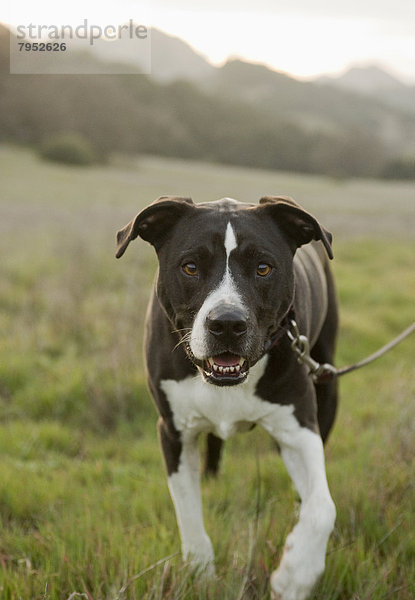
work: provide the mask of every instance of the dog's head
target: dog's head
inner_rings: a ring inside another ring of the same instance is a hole
[[[298,247],[313,240],[321,240],[332,259],[331,236],[313,217],[288,197],[263,197],[258,204],[245,204],[229,199],[195,205],[190,198],[166,197],[160,198],[138,214],[132,221],[117,233],[117,259],[122,256],[130,242],[139,236],[153,245],[157,253],[160,265],[157,286],[158,298],[175,331],[181,336],[188,355],[208,382],[218,385],[235,385],[245,381],[250,368],[263,356],[271,339],[293,303],[294,291],[293,257]]]

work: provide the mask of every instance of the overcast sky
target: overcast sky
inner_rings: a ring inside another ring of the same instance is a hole
[[[375,62],[415,84],[415,0],[283,0],[210,0],[206,2],[193,0],[117,0],[109,4],[95,0],[73,0],[69,3],[52,0],[9,0],[12,10],[27,15],[34,12],[38,19],[51,21],[61,15],[63,21],[86,18],[108,23],[116,19],[121,22],[131,18],[146,25],[153,25],[169,33],[183,38],[215,64],[219,64],[232,56],[265,63],[276,69],[301,77],[309,77],[324,73],[338,73],[352,63],[366,64]]]

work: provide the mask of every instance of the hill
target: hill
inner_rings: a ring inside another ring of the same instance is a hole
[[[367,66],[354,66],[348,69],[339,76],[323,76],[318,79],[318,82],[332,84],[336,87],[370,95],[384,91],[397,90],[403,90],[406,86],[398,78],[389,73],[385,70],[376,65],[371,65]]]
[[[369,65],[367,66],[354,66],[347,70],[342,74],[336,77],[326,76],[318,78],[317,83],[331,86],[341,90],[345,90],[358,93],[370,97],[379,99],[387,105],[410,113],[415,114],[415,86],[407,85],[395,76],[376,65]]]
[[[313,82],[298,81],[284,74],[275,72],[264,66],[236,60],[228,62],[223,68],[217,71],[214,80],[209,83],[224,97],[237,97],[260,107],[271,118],[277,115],[281,118],[290,119],[308,130],[331,133],[347,137],[351,133],[377,137],[393,152],[404,152],[415,147],[415,114],[391,106],[379,96],[371,97],[332,85],[324,85]]]
[[[216,68],[209,63],[202,55],[181,39],[167,34],[155,28],[151,28],[151,65],[152,77],[158,81],[169,82],[179,79],[187,79],[191,81],[198,82],[208,78],[215,72]]]
[[[199,82],[209,77],[216,69],[203,56],[180,38],[167,34],[155,28],[151,28],[149,32],[151,47],[151,78],[158,82],[166,83],[178,80],[185,80]],[[100,44],[95,42],[94,46],[89,49],[95,60],[105,65],[111,65],[126,66],[120,72],[128,71],[128,66],[134,69],[134,73],[139,73],[138,65],[140,61],[134,53],[129,38],[117,40],[117,44],[107,43]],[[146,65],[141,64],[146,73]],[[87,58],[83,55],[83,61]]]
[[[83,134],[105,155],[115,151],[164,155],[208,160],[232,164],[344,176],[377,176],[415,147],[415,116],[391,108],[372,98],[309,82],[301,82],[263,66],[232,60],[221,68],[214,68],[182,41],[159,32],[153,38],[155,76],[135,75],[8,75],[9,32],[4,27],[0,32],[0,134],[3,139],[37,145],[46,137],[57,131],[75,131]],[[108,64],[103,57],[87,56],[88,66],[103,74]],[[73,56],[73,66],[85,65],[85,56]],[[187,55],[186,59],[180,62],[180,54]]]

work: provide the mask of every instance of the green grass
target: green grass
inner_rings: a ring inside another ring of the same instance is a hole
[[[258,429],[227,442],[221,476],[203,483],[205,521],[216,551],[218,579],[208,583],[199,580],[180,562],[178,533],[155,432],[156,413],[145,388],[141,350],[144,314],[155,265],[151,249],[137,241],[119,263],[114,259],[115,231],[155,197],[167,193],[192,195],[198,202],[227,195],[250,201],[269,193],[291,194],[319,217],[335,236],[335,268],[342,320],[338,364],[353,362],[378,348],[414,320],[415,278],[415,185],[368,181],[345,181],[150,158],[129,161],[120,158],[110,166],[81,169],[45,164],[29,152],[0,147],[1,192],[0,249],[0,598],[6,600],[63,600],[83,597],[92,600],[269,599],[268,576],[278,561],[286,535],[295,522],[296,495],[270,438]],[[342,380],[340,413],[326,452],[328,478],[339,515],[329,546],[326,572],[316,588],[313,600],[409,600],[415,597],[415,403],[414,336],[381,360]]]

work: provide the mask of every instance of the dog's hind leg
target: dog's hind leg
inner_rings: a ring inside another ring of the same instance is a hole
[[[167,429],[166,422],[159,420],[159,432],[162,449],[165,457],[168,473],[168,485],[175,509],[182,543],[183,558],[199,569],[205,570],[210,574],[214,573],[213,561],[214,556],[211,542],[205,530],[203,521],[200,482],[199,455],[196,435],[186,435],[186,431],[182,431],[180,435]],[[175,464],[171,461],[172,453],[176,457]]]
[[[223,444],[223,441],[212,433],[207,434],[206,444],[205,459],[204,463],[203,474],[206,476],[216,476],[218,472],[221,456]]]

